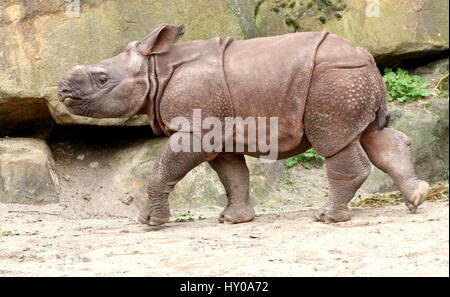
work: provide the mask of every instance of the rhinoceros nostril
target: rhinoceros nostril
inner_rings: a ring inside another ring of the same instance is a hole
[[[58,87],[58,89],[57,93],[59,101],[63,102],[65,98],[72,97],[73,97],[73,92],[72,88],[70,88],[67,84],[61,83],[60,83]]]

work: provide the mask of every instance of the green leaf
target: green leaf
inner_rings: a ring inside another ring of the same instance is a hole
[[[302,167],[306,169],[310,169],[313,164],[319,166],[319,167],[323,166],[325,159],[325,158],[318,154],[315,149],[312,148],[299,155],[289,158],[285,160],[285,165],[289,168],[293,167],[298,164],[301,164]]]
[[[431,91],[425,88],[430,85],[427,80],[417,75],[410,75],[406,70],[399,68],[395,72],[390,68],[386,67],[384,71],[385,73],[383,77],[387,87],[388,95],[388,101],[410,102],[415,101],[423,97],[431,95]]]

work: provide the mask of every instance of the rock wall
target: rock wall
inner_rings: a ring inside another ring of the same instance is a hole
[[[63,105],[56,100],[56,85],[66,71],[77,64],[91,64],[119,53],[130,41],[142,39],[160,23],[185,24],[186,33],[181,42],[199,39],[207,39],[217,36],[232,36],[237,39],[251,38],[256,36],[253,15],[253,0],[198,0],[194,1],[176,0],[83,0],[78,17],[67,12],[67,1],[59,0],[24,0],[20,1],[2,0],[0,4],[0,136],[14,134],[15,130],[31,126],[30,121],[36,123],[49,120],[50,116],[59,124],[132,125],[147,125],[147,117],[133,117],[126,119],[112,119],[100,120],[70,115]]]
[[[351,0],[335,0],[331,1],[313,0],[292,0],[286,1],[264,0],[260,2],[256,17],[257,28],[261,36],[269,36],[282,34],[295,31],[314,31],[325,30],[348,39],[373,54],[379,64],[388,65],[397,65],[404,60],[449,50],[449,18],[448,11],[450,3],[446,0]]]

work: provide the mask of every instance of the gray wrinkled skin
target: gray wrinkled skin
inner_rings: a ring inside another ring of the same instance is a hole
[[[131,42],[126,51],[112,58],[104,60],[97,64],[86,66],[77,66],[72,69],[59,84],[58,95],[60,99],[72,113],[84,116],[99,118],[112,117],[127,117],[136,114],[142,107],[146,101],[150,86],[148,78],[148,64],[147,59],[138,53],[135,46],[135,42]]]
[[[390,175],[403,194],[408,208],[413,212],[427,198],[429,185],[416,177],[413,166],[409,138],[401,132],[388,128],[387,94],[382,78],[371,55],[342,38],[325,32],[304,32],[264,38],[234,41],[230,38],[217,38],[174,45],[185,29],[172,25],[160,25],[142,41],[130,43],[124,52],[93,65],[73,67],[59,83],[58,96],[72,114],[101,118],[114,117],[126,117],[137,114],[147,114],[153,131],[171,137],[178,129],[169,125],[173,118],[182,116],[192,121],[192,109],[201,109],[203,118],[213,116],[222,121],[227,117],[277,117],[279,121],[279,158],[283,159],[303,152],[312,146],[326,158],[326,171],[329,182],[329,202],[315,213],[315,220],[329,223],[347,221],[352,217],[347,205],[369,174],[371,163]],[[229,204],[219,217],[219,223],[240,223],[254,220],[255,214],[249,203],[249,174],[243,154],[257,157],[261,155],[259,148],[254,153],[247,150],[249,143],[245,138],[245,152],[214,153],[202,152],[173,152],[167,143],[155,162],[153,174],[149,178],[147,203],[138,214],[138,221],[152,225],[167,223],[170,214],[168,196],[175,184],[197,165],[207,161],[217,173],[226,190]],[[191,138],[194,131],[181,131]]]

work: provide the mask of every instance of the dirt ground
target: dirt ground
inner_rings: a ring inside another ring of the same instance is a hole
[[[449,277],[449,201],[439,202],[426,202],[415,215],[410,214],[404,205],[390,206],[378,208],[355,208],[353,221],[331,225],[312,222],[312,210],[273,212],[260,212],[254,222],[234,225],[217,224],[216,214],[195,213],[206,218],[189,222],[172,222],[160,227],[152,227],[136,224],[133,219],[120,218],[69,220],[56,213],[33,212],[8,205],[0,205],[0,276],[445,276]]]

